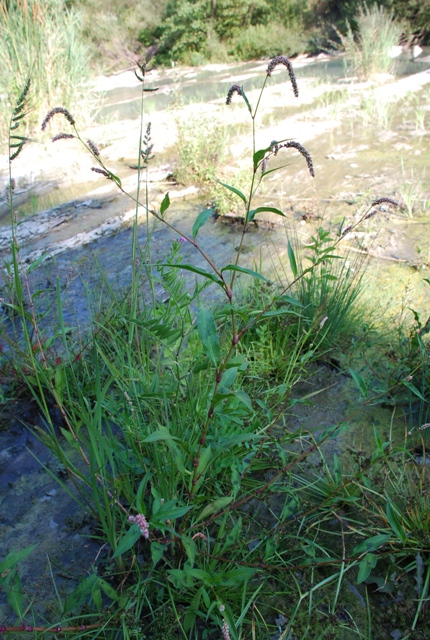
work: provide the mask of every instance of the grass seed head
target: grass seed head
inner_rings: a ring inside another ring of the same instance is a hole
[[[286,143],[280,144],[275,143],[271,142],[271,147],[273,150],[275,157],[281,148],[294,148],[300,152],[305,159],[308,166],[309,172],[312,177],[315,177],[315,173],[312,159],[308,151],[299,143],[295,141],[287,141]]]
[[[227,105],[230,105],[232,101],[232,98],[235,92],[236,93],[243,97],[243,95],[242,88],[237,84],[232,84],[228,91],[226,102]]]
[[[75,121],[73,117],[67,109],[62,107],[56,107],[49,111],[41,125],[41,131],[45,131],[47,125],[54,116],[59,113],[63,114],[64,116],[72,126],[75,125]]]
[[[55,142],[62,139],[72,139],[76,137],[72,134],[64,133],[59,133],[52,138],[52,142]]]
[[[105,170],[99,167],[91,167],[91,170],[96,173],[103,175],[108,178],[111,178],[110,174]]]
[[[94,156],[100,156],[100,153],[97,147],[91,139],[87,139],[87,144]]]
[[[400,205],[397,201],[391,198],[387,197],[381,197],[371,203],[371,207],[386,203],[386,204],[390,204],[396,207],[399,207]]]
[[[286,66],[288,71],[293,90],[295,97],[298,97],[299,94],[297,81],[293,67],[292,63],[287,56],[283,56],[279,55],[271,59],[267,68],[266,73],[270,77],[274,69],[280,64]]]

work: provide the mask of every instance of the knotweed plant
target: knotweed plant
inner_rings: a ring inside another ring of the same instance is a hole
[[[264,274],[240,264],[250,225],[262,211],[284,216],[280,209],[270,206],[253,207],[258,187],[272,171],[272,158],[294,152],[301,154],[312,179],[315,169],[310,152],[298,142],[284,137],[256,149],[256,116],[273,69],[282,64],[295,97],[300,92],[290,59],[277,55],[268,65],[260,93],[252,107],[243,86],[234,83],[227,93],[226,108],[234,100],[242,100],[252,122],[252,149],[249,193],[228,184],[222,185],[243,203],[244,223],[235,257],[226,264],[216,264],[198,238],[213,214],[210,209],[200,212],[188,234],[169,219],[170,198],[167,192],[159,208],[149,207],[148,196],[141,198],[141,181],[153,153],[150,127],[143,124],[144,81],[151,55],[150,51],[136,73],[142,84],[142,120],[138,152],[139,188],[135,200],[136,214],[131,251],[132,277],[130,295],[114,298],[104,316],[98,317],[87,342],[74,352],[62,312],[61,290],[58,286],[59,332],[64,354],[53,373],[33,308],[27,312],[20,278],[28,285],[28,274],[20,264],[18,239],[14,236],[15,277],[31,372],[25,378],[45,415],[48,428],[38,433],[63,464],[81,499],[92,510],[106,553],[107,573],[115,574],[115,590],[103,578],[85,579],[79,597],[91,597],[94,610],[101,607],[100,589],[119,605],[116,613],[106,613],[104,632],[122,625],[128,638],[148,627],[153,637],[168,637],[168,620],[186,638],[229,638],[268,637],[279,628],[282,638],[303,637],[312,627],[331,634],[346,629],[361,638],[360,620],[336,615],[344,601],[343,578],[359,566],[362,579],[369,565],[368,552],[375,567],[379,549],[392,550],[384,521],[359,531],[342,507],[354,500],[365,471],[344,475],[337,457],[331,472],[321,446],[348,426],[344,423],[292,433],[280,427],[280,419],[291,403],[290,392],[313,356],[297,300],[291,295],[293,286],[337,256],[337,246],[359,224],[373,215],[379,203],[397,204],[386,198],[377,199],[356,223],[342,226],[335,240],[320,243],[310,265],[301,269],[292,246],[287,250],[292,279],[258,307],[244,303],[239,294],[239,276],[267,284]],[[271,397],[248,393],[245,376],[252,354],[241,345],[250,331],[279,316],[290,322],[292,339],[283,346],[291,365],[283,383]],[[67,130],[53,137],[54,144],[66,144],[70,137],[79,139],[94,159],[93,169],[124,191],[121,181],[105,164],[96,143],[81,136],[72,113],[60,106],[48,112],[41,127],[47,131],[53,119],[62,119]],[[162,262],[151,263],[149,217],[173,231],[177,238]],[[302,467],[311,455],[319,456],[325,482],[321,482],[316,506]],[[137,237],[137,212],[140,207],[147,213],[147,244],[141,247]],[[204,268],[182,260],[181,249],[186,242],[205,262]],[[52,396],[64,419],[58,432],[47,407],[47,396]],[[221,292],[223,303],[210,306],[201,296],[209,286]],[[23,149],[26,139],[11,135],[11,162]],[[17,130],[26,96],[24,91],[12,118],[11,131]],[[324,590],[329,616],[322,621],[318,608]],[[324,525],[336,518],[336,526],[328,545]],[[167,295],[160,302],[155,295],[154,282],[160,283]],[[151,294],[149,303],[140,289],[149,283]],[[192,274],[196,282],[191,290],[183,274]],[[385,455],[382,443],[375,460]]]

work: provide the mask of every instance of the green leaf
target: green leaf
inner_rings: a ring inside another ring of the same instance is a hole
[[[182,517],[192,509],[194,508],[194,505],[177,507],[170,507],[164,504],[157,512],[154,516],[151,517],[150,522],[151,525],[156,526],[159,524],[163,524],[164,526],[166,520],[174,520]]]
[[[376,566],[378,558],[377,556],[369,552],[361,561],[359,564],[359,570],[357,580],[357,584],[359,584],[366,580],[370,574],[372,569]]]
[[[291,165],[291,162],[288,162],[283,165],[270,169],[266,171],[261,174],[261,177],[265,177],[267,175],[271,173],[280,171],[281,170],[286,167]]]
[[[386,515],[392,529],[400,540],[404,543],[406,542],[406,534],[398,518],[398,515],[393,507],[390,502],[387,496],[386,511]]]
[[[250,221],[252,221],[257,214],[260,213],[265,212],[269,212],[274,213],[283,217],[285,217],[285,215],[283,212],[276,208],[267,206],[262,206],[257,208],[250,211],[249,210],[248,219]]]
[[[108,171],[109,175],[109,178],[113,180],[121,189],[122,185],[120,178],[114,174],[110,171]]]
[[[333,471],[335,482],[337,486],[340,486],[342,479],[342,473],[341,464],[339,458],[335,452],[333,455]]]
[[[218,393],[222,394],[226,394],[229,390],[237,376],[238,371],[238,367],[231,367],[225,371],[223,375],[218,389]]]
[[[304,317],[299,313],[288,308],[281,308],[276,310],[268,311],[261,315],[261,318],[276,317],[284,315],[290,315],[295,316],[299,318]]]
[[[350,368],[348,370],[359,390],[364,399],[366,399],[368,395],[368,388],[366,383],[362,377],[357,372]]]
[[[239,401],[243,404],[251,411],[253,410],[252,404],[251,400],[249,396],[246,392],[242,390],[239,390],[232,393],[236,396]]]
[[[144,439],[141,443],[148,443],[162,441],[178,441],[178,438],[174,437],[166,427],[161,427],[153,432]]]
[[[13,580],[9,583],[7,591],[7,599],[8,603],[15,613],[18,618],[22,619],[23,613],[23,597],[21,581],[19,575],[16,571],[13,576]]]
[[[93,588],[91,592],[91,596],[96,609],[100,612],[102,605],[102,598],[101,591],[97,584]]]
[[[295,256],[294,251],[291,245],[290,240],[288,243],[288,256],[290,264],[294,278],[297,278],[298,274],[298,270]]]
[[[85,578],[78,586],[68,597],[64,606],[63,615],[72,611],[80,609],[82,604],[85,600],[91,593],[98,580],[98,576],[94,573]]]
[[[240,568],[225,572],[214,573],[212,577],[212,586],[239,586],[244,582],[248,581],[252,578],[255,573],[256,569],[245,567]]]
[[[255,152],[253,156],[253,162],[254,170],[256,170],[259,163],[262,160],[269,149],[267,147],[266,149],[262,149]]]
[[[163,216],[163,215],[170,205],[170,201],[169,192],[167,192],[164,197],[162,202],[160,206],[160,215]]]
[[[213,213],[213,209],[207,209],[201,212],[200,212],[195,221],[192,228],[192,234],[194,239],[196,238],[199,231],[202,226],[204,226]]]
[[[34,544],[20,551],[11,551],[0,564],[0,575],[11,569],[34,551],[39,544]]]
[[[156,266],[163,267],[167,267],[171,269],[174,268],[187,270],[193,272],[206,278],[222,286],[224,285],[221,280],[214,275],[208,272],[203,269],[196,267],[194,265],[179,263],[181,264],[175,264],[161,263]]]
[[[269,282],[266,278],[259,273],[249,269],[240,266],[238,265],[230,264],[221,269],[222,272],[227,271],[235,271],[243,273],[249,275],[254,278],[262,280],[266,282]]]
[[[366,552],[370,552],[374,551],[378,549],[382,546],[391,538],[391,534],[378,534],[367,539],[355,546],[352,553],[354,556],[359,555]]]
[[[75,436],[68,430],[61,427],[60,428],[61,432],[64,437],[68,443],[70,445],[76,449],[78,449],[80,445],[79,444],[78,440],[76,440]]]
[[[99,586],[108,597],[112,600],[116,602],[120,602],[120,597],[115,590],[107,581],[102,578],[98,577],[98,584]]]
[[[209,309],[204,309],[200,308],[198,312],[197,321],[198,332],[205,351],[206,356],[210,359],[213,364],[218,365],[220,354],[220,346],[213,314]]]
[[[155,567],[159,561],[160,561],[164,553],[165,546],[160,543],[155,541],[156,542],[151,542],[151,555],[153,566]]]
[[[191,568],[194,564],[196,552],[197,550],[195,541],[193,539],[186,536],[182,536],[181,539],[183,545],[189,561],[191,566]]]
[[[242,96],[243,97],[248,109],[248,110],[252,117],[252,111],[251,106],[242,86],[241,88]]]
[[[182,569],[169,569],[167,573],[169,574],[169,579],[172,583],[176,589],[188,589],[194,586],[194,582],[193,578],[190,574],[190,572]]]
[[[112,557],[113,558],[119,557],[133,547],[142,534],[137,524],[135,522],[130,528],[125,535],[120,541]]]
[[[294,306],[299,306],[297,307],[303,308],[304,305],[298,300],[286,294],[281,296],[276,296],[273,301],[280,302],[286,302]]]
[[[202,474],[208,466],[212,458],[213,458],[214,452],[211,446],[210,446],[204,449],[203,449],[203,450],[200,456],[199,463],[197,468],[197,472],[200,477]]]
[[[198,517],[196,521],[197,522],[207,517],[213,513],[223,510],[227,506],[232,502],[233,498],[232,496],[226,496],[219,498],[212,502],[204,508]]]
[[[422,401],[427,402],[427,401],[423,396],[419,390],[410,382],[406,380],[403,380],[402,382],[404,386],[405,386],[415,395],[422,400]]]
[[[240,191],[234,187],[225,183],[218,181],[219,183],[220,184],[240,197],[246,205],[247,199],[246,201],[246,196]]]

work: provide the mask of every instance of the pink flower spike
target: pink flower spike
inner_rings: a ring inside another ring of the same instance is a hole
[[[129,522],[137,524],[140,530],[142,535],[145,539],[149,539],[149,525],[144,515],[143,514],[139,514],[136,516],[129,516],[128,519]]]

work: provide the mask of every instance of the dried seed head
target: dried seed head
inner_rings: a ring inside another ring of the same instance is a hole
[[[44,120],[41,126],[41,130],[44,131],[46,127],[49,122],[53,117],[55,115],[59,113],[63,114],[64,116],[72,126],[76,123],[74,119],[68,110],[62,107],[56,107],[51,110],[47,115]]]
[[[270,60],[266,73],[270,76],[277,65],[281,64],[287,67],[287,68],[292,86],[295,97],[298,97],[299,93],[298,88],[297,81],[292,64],[287,56],[276,56]]]
[[[100,153],[96,145],[89,139],[87,139],[87,144],[94,156],[100,156]]]
[[[299,151],[306,161],[308,166],[309,172],[312,177],[315,177],[315,175],[312,158],[307,150],[299,143],[295,141],[286,141],[288,142],[278,145],[277,144],[273,147],[274,149],[274,155],[276,155],[281,148],[294,148]]]
[[[385,197],[381,197],[371,203],[371,207],[373,207],[384,203],[394,205],[392,206],[399,207],[400,205],[398,202],[391,198]]]
[[[229,88],[226,101],[226,105],[230,105],[232,101],[232,98],[235,92],[236,93],[243,97],[243,94],[242,89],[239,85],[235,84],[234,84]]]
[[[92,171],[100,174],[103,175],[108,178],[111,178],[111,175],[105,170],[101,168],[97,167],[91,167],[91,169]]]
[[[71,139],[76,137],[72,134],[62,133],[60,133],[58,134],[52,138],[52,142],[55,142],[62,139]]]
[[[353,227],[352,225],[348,225],[342,232],[341,237],[342,237],[346,236],[352,229]]]

